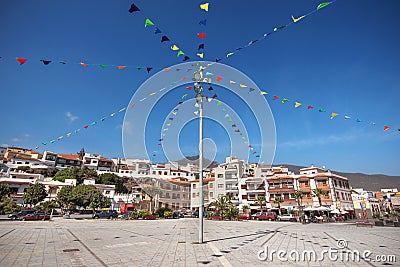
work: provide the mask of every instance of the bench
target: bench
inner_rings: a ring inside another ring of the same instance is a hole
[[[373,227],[373,223],[368,221],[359,221],[355,223],[357,227],[364,226],[368,226]]]

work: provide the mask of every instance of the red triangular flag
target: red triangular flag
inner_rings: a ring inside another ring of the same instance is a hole
[[[192,86],[188,86],[187,85],[186,90],[191,90],[192,88]]]
[[[221,76],[217,76],[216,79],[216,81],[221,81],[223,78]]]
[[[90,126],[86,125],[84,127],[85,129],[89,129],[87,128]]]
[[[22,65],[28,60],[25,58],[16,58],[16,59],[20,64],[21,65]]]
[[[311,109],[313,108],[313,106],[309,106],[306,108]]]
[[[275,95],[272,100],[273,100],[280,99],[278,98],[280,97]]]
[[[198,33],[197,36],[202,39],[205,38],[206,34],[205,32],[201,33]]]

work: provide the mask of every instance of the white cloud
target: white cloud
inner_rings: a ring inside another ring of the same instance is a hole
[[[0,145],[2,146],[0,147],[9,147],[11,145],[4,143]]]
[[[67,117],[71,123],[78,119],[78,117],[73,115],[72,114],[72,113],[68,111],[67,113],[66,111],[66,115]]]
[[[22,135],[22,137],[15,137],[10,139],[11,142],[16,143],[26,141],[30,136],[29,134],[26,134]]]

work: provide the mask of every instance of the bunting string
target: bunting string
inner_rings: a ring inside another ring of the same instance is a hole
[[[201,29],[200,33],[197,33],[197,36],[200,40],[200,42],[197,48],[197,56],[202,59],[204,58],[205,45],[206,35],[206,31],[204,31],[207,25],[207,17],[205,16],[206,17],[199,21],[199,26],[200,24]],[[199,5],[199,6],[201,10],[207,13],[208,13],[209,9],[209,3],[207,2],[205,3]]]

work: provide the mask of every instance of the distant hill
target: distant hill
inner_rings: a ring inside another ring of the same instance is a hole
[[[198,166],[199,164],[199,157],[198,155],[196,156],[186,156],[186,158],[176,161],[180,164],[178,165],[187,165],[187,163],[191,161],[192,162]],[[203,164],[204,168],[212,168],[217,167],[219,163],[214,161],[212,161],[206,158],[203,159]]]
[[[331,170],[334,173],[348,178],[352,188],[362,188],[366,190],[373,191],[379,191],[383,188],[396,188],[400,189],[400,176],[391,176],[380,174],[372,174],[372,175],[360,173],[348,173]],[[294,172],[298,174],[300,169],[306,167],[293,165],[281,164],[287,166],[289,170]],[[281,165],[276,165],[279,166]]]

